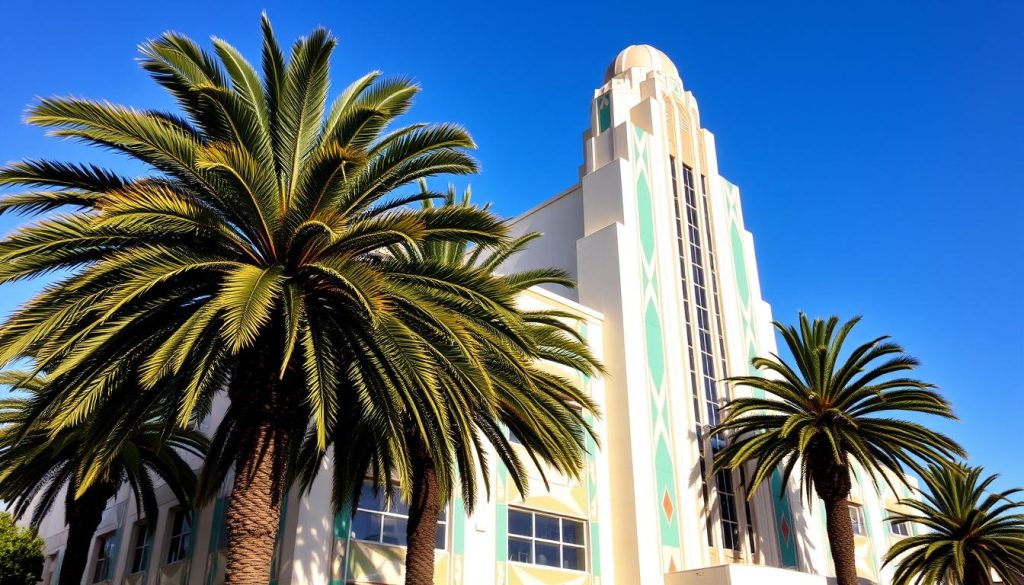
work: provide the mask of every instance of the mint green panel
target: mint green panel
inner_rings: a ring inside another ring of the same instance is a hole
[[[672,453],[669,431],[672,427],[668,409],[669,401],[666,385],[666,354],[664,346],[664,331],[659,303],[661,298],[660,283],[658,277],[654,201],[650,181],[651,167],[648,136],[642,128],[634,126],[632,153],[635,181],[638,242],[641,255],[641,274],[643,306],[644,351],[649,381],[648,387],[651,428],[653,432],[655,481],[655,498],[659,519],[659,541],[662,548],[663,571],[677,570],[681,565],[678,494],[676,486],[675,459]]]
[[[597,98],[598,112],[598,134],[602,133],[611,127],[611,97],[610,92],[606,92]]]
[[[739,294],[746,308],[750,306],[750,291],[745,263],[742,240],[737,226],[734,221],[730,227],[730,237],[733,254],[736,280]]]
[[[656,387],[660,387],[664,381],[665,367],[665,355],[662,343],[662,330],[660,316],[654,306],[649,304],[645,312],[645,330],[648,367],[652,381]]]

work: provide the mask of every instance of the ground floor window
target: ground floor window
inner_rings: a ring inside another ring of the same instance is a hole
[[[862,507],[858,505],[850,505],[849,508],[853,531],[855,535],[866,535],[865,521]]]
[[[98,583],[106,580],[111,577],[110,573],[111,565],[114,555],[115,539],[115,533],[111,532],[98,537],[96,543],[96,557],[92,583]]]
[[[148,523],[140,523],[135,526],[134,533],[133,546],[129,574],[138,573],[144,571],[148,568],[148,564],[151,545],[151,531]]]
[[[586,570],[586,559],[585,522],[581,520],[509,507],[508,516],[508,560],[518,562],[582,571]]]
[[[189,554],[189,550],[192,528],[192,515],[190,510],[182,509],[178,509],[173,513],[169,543],[166,564],[172,564],[187,559]]]
[[[406,538],[409,514],[409,507],[396,497],[387,503],[383,493],[375,492],[372,482],[366,481],[363,486],[358,505],[351,524],[351,537],[358,540],[401,546],[407,546]],[[447,538],[447,510],[443,508],[438,517],[434,548],[442,550],[446,548]]]

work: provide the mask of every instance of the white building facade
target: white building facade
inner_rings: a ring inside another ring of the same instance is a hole
[[[438,523],[437,585],[584,585],[824,584],[832,571],[819,503],[803,501],[796,485],[784,485],[779,474],[748,500],[744,472],[706,475],[717,444],[706,437],[732,390],[720,381],[727,376],[751,373],[750,358],[776,351],[770,307],[762,300],[751,234],[744,227],[738,188],[719,174],[713,134],[701,127],[698,106],[669,57],[649,46],[631,46],[616,56],[591,104],[591,128],[584,134],[584,160],[578,184],[514,220],[513,230],[546,234],[508,264],[511,270],[556,265],[576,277],[578,289],[535,290],[523,296],[523,304],[569,311],[610,374],[601,380],[578,380],[603,408],[595,423],[603,445],[592,447],[583,481],[553,482],[549,491],[537,480],[527,498],[516,492],[502,468],[494,469],[492,498],[477,503],[472,517],[456,499]],[[389,508],[368,492],[354,515],[330,511],[330,478],[324,473],[307,496],[288,498],[282,520],[272,584],[401,583],[405,512],[400,503]],[[217,584],[224,579],[223,497],[203,511],[179,510],[168,492],[153,531],[138,523],[126,492],[112,503],[94,542],[84,583]],[[898,505],[894,495],[879,492],[864,473],[856,474],[851,519],[857,532],[858,573],[869,583],[887,583],[891,573],[880,561],[892,540],[908,530],[883,521]],[[45,579],[58,567],[65,536],[62,516],[55,514],[42,526],[48,549]]]

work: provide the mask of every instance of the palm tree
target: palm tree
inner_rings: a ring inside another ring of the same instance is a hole
[[[809,499],[813,490],[824,501],[828,537],[839,585],[857,584],[853,531],[848,510],[852,465],[858,464],[877,481],[879,476],[890,484],[893,477],[903,480],[904,468],[921,469],[920,460],[936,462],[962,455],[962,449],[945,435],[898,417],[920,413],[954,419],[949,403],[929,384],[899,374],[914,369],[919,363],[886,337],[880,337],[855,348],[843,359],[843,344],[860,318],[855,318],[840,326],[838,317],[811,320],[801,312],[799,328],[773,323],[792,355],[793,367],[776,354],[754,359],[751,363],[771,377],[742,376],[729,379],[733,384],[759,390],[764,396],[737,397],[725,406],[725,419],[711,432],[730,441],[716,454],[712,472],[737,468],[751,461],[756,467],[747,497],[781,464],[786,482],[799,464],[802,484]]]
[[[130,179],[96,166],[30,160],[0,168],[0,184],[31,188],[0,200],[0,210],[66,211],[45,216],[0,241],[0,284],[61,271],[71,272],[12,314],[0,327],[0,366],[25,355],[50,372],[52,383],[36,410],[53,429],[76,424],[91,414],[119,382],[138,371],[144,390],[177,407],[172,417],[181,425],[209,411],[213,397],[224,389],[231,405],[211,438],[211,448],[198,483],[200,503],[209,499],[226,480],[232,484],[226,519],[228,538],[227,583],[267,583],[289,463],[308,429],[321,452],[341,417],[368,417],[375,429],[395,430],[405,424],[402,413],[416,410],[415,427],[437,450],[449,445],[447,422],[417,366],[430,361],[437,346],[464,353],[454,365],[479,378],[483,376],[468,329],[437,326],[458,319],[432,300],[437,294],[470,295],[490,285],[486,275],[399,263],[386,252],[396,243],[444,239],[490,245],[504,239],[506,227],[491,214],[475,209],[408,209],[405,204],[425,198],[421,193],[402,194],[402,187],[428,175],[474,173],[476,162],[464,151],[474,144],[464,129],[448,124],[389,127],[409,107],[418,87],[406,79],[382,79],[375,71],[355,81],[328,107],[328,70],[335,39],[322,28],[297,41],[286,59],[264,15],[262,77],[230,44],[214,38],[215,57],[179,33],[168,33],[143,45],[142,66],[176,99],[182,113],[157,112],[74,98],[45,98],[30,109],[27,120],[59,135],[123,154],[151,169],[147,175]],[[491,325],[515,338],[514,325],[497,320]],[[397,451],[388,456],[393,463],[408,461],[407,453]],[[481,311],[495,302],[480,299]]]
[[[459,295],[436,295],[434,302],[449,305],[460,318],[450,326],[471,328],[486,378],[470,380],[448,366],[440,353],[434,362],[421,364],[420,371],[432,371],[431,378],[442,396],[451,434],[458,438],[444,449],[436,449],[411,421],[416,412],[407,412],[404,433],[363,432],[359,441],[346,440],[352,429],[343,424],[334,446],[335,502],[338,509],[354,509],[366,470],[372,470],[376,488],[390,494],[396,483],[403,499],[410,501],[404,581],[408,585],[433,584],[436,521],[456,485],[461,485],[465,505],[471,511],[476,498],[476,478],[489,476],[484,444],[491,445],[520,493],[529,493],[528,468],[501,428],[503,424],[514,434],[547,485],[543,463],[565,476],[579,479],[585,459],[586,437],[595,435],[582,414],[584,409],[598,415],[600,409],[571,379],[552,373],[552,363],[584,376],[597,376],[605,371],[574,327],[575,315],[557,310],[532,311],[519,308],[514,302],[528,287],[548,283],[575,286],[562,270],[544,269],[497,275],[496,269],[540,234],[529,234],[514,240],[470,249],[465,242],[423,242],[395,245],[390,252],[397,261],[413,266],[434,265],[478,275],[491,286],[478,294],[499,302],[482,312]],[[387,452],[392,443],[404,443],[411,458],[407,473],[382,460],[376,453]],[[313,481],[320,462],[312,454],[312,442],[307,440],[303,484]],[[459,201],[452,187],[441,209],[472,208],[469,189]],[[497,316],[515,324],[522,338],[518,341],[488,323]],[[423,207],[434,208],[428,199]],[[428,193],[424,182],[420,190]]]
[[[33,417],[32,404],[46,386],[45,376],[27,377],[24,372],[6,371],[0,374],[0,386],[10,386],[14,396],[0,401],[0,498],[9,502],[16,517],[20,518],[31,512],[30,525],[35,531],[54,507],[64,489],[64,514],[69,533],[59,578],[60,585],[78,585],[86,568],[91,541],[108,502],[127,483],[145,517],[155,519],[159,513],[153,479],[163,480],[182,504],[190,505],[197,477],[183,455],[202,457],[208,445],[206,437],[194,428],[170,428],[151,412],[120,408],[120,403],[108,402],[90,421],[62,428],[54,434]],[[86,488],[82,480],[86,474],[95,478]]]
[[[942,583],[948,585],[989,585],[993,570],[1005,583],[1024,584],[1024,502],[1009,499],[1024,490],[1011,489],[996,493],[986,493],[998,476],[992,475],[982,479],[983,468],[950,464],[930,466],[922,478],[928,490],[922,497],[900,500],[911,512],[893,515],[889,521],[917,524],[923,528],[922,533],[904,538],[891,546],[884,559],[884,565],[897,564],[893,580],[894,585]]]

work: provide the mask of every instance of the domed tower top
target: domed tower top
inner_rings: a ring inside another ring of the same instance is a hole
[[[634,67],[643,67],[658,71],[681,80],[677,69],[669,57],[659,50],[649,45],[631,45],[620,52],[609,66],[605,74],[604,80],[605,84],[614,77]]]

